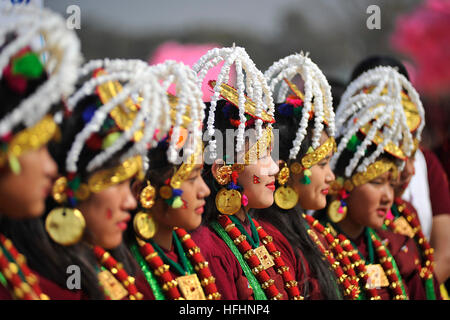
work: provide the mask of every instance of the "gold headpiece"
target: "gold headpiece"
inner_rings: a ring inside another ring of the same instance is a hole
[[[179,189],[184,181],[189,178],[190,175],[195,166],[199,163],[197,158],[202,154],[203,149],[203,145],[202,141],[197,141],[195,153],[191,154],[188,160],[181,165],[172,177],[170,183],[171,187],[175,189]]]
[[[134,103],[132,99],[128,97],[123,104],[119,104],[111,110],[109,114],[114,120],[117,126],[123,131],[129,130],[131,127],[137,115],[139,108],[139,106]],[[102,103],[105,104],[118,95],[122,90],[122,85],[117,81],[108,81],[97,86],[96,91]],[[143,130],[144,124],[143,122],[140,129],[134,133],[134,139],[137,143],[143,136]],[[94,73],[94,77],[102,76],[108,74],[103,69],[99,69]],[[138,100],[142,100],[140,97]]]
[[[246,96],[245,107],[245,113],[246,113],[255,118],[261,119],[265,122],[270,123],[274,123],[275,121],[274,117],[268,114],[265,110],[261,110],[261,116],[259,117],[256,116],[256,105],[251,99]],[[222,82],[220,94],[223,98],[237,107],[239,104],[239,96],[237,90],[231,86],[230,86]],[[216,85],[216,81],[212,80],[208,83],[213,89]]]
[[[303,101],[305,100],[304,94],[300,91],[296,85],[287,79],[285,77],[283,80],[286,82],[289,87],[294,93],[295,95]],[[331,117],[330,112],[328,108],[324,108],[324,120],[323,118],[324,123],[328,125],[330,122],[334,121],[332,115]],[[312,103],[311,107],[311,111],[315,112],[314,111],[314,104]]]
[[[131,178],[137,174],[139,179],[143,179],[142,163],[142,159],[140,155],[138,155],[128,159],[119,165],[115,167],[98,171],[93,174],[88,180],[87,184],[81,183],[74,193],[75,198],[81,201],[86,200],[91,193],[97,193],[107,188],[120,183]],[[61,177],[53,184],[53,198],[59,203],[64,203],[67,201],[68,179],[65,177]]]
[[[333,137],[329,137],[325,142],[316,149],[314,150],[311,149],[311,152],[307,153],[306,155],[302,157],[301,162],[303,167],[308,169],[318,163],[334,150],[335,153],[336,149],[336,143],[334,138]]]
[[[355,174],[344,182],[344,186],[347,191],[351,191],[353,188],[364,184],[393,169],[394,177],[396,177],[398,173],[396,164],[393,161],[385,159],[381,159],[369,165],[364,172],[359,172]]]
[[[52,115],[48,115],[33,126],[21,131],[16,134],[8,145],[8,148],[6,152],[0,150],[0,167],[4,165],[8,161],[15,161],[24,153],[28,151],[36,150],[49,142],[57,133],[59,129],[57,125],[54,121]],[[12,166],[13,171],[17,169],[13,164]],[[20,171],[20,164],[18,168]]]
[[[406,119],[406,122],[410,132],[414,132],[419,126],[421,122],[421,117],[420,117],[418,108],[411,100],[407,94],[402,91],[401,94],[402,104]],[[406,159],[406,156],[402,149],[397,145],[392,142],[388,142],[385,147],[384,150],[394,156],[402,160]],[[372,141],[377,145],[383,142],[384,138],[382,133],[379,129]],[[359,129],[366,136],[372,126],[371,123],[367,123]],[[386,87],[380,93],[381,95],[385,95],[389,92]],[[371,87],[365,90],[367,90],[369,94],[375,87]],[[375,105],[375,106],[369,109],[373,109],[379,105]],[[392,125],[392,121],[391,119],[390,125]],[[379,117],[375,117],[376,120]]]
[[[265,128],[259,140],[251,146],[244,156],[244,164],[247,165],[253,163],[254,163],[259,159],[260,159],[261,154],[263,154],[267,152],[271,149],[272,141],[272,128],[270,127],[266,127],[268,128]]]

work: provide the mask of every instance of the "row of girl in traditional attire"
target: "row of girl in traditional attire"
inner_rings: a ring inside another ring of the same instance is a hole
[[[293,54],[276,62],[263,74],[242,47],[210,49],[192,68],[170,60],[152,67],[140,60],[93,60],[82,65],[79,41],[73,32],[66,29],[62,18],[49,10],[20,7],[2,8],[2,15],[14,15],[16,23],[1,31],[0,61],[1,73],[0,144],[0,299],[223,299],[227,300],[306,299],[441,299],[437,283],[433,276],[433,251],[423,235],[416,215],[410,206],[394,197],[392,184],[417,147],[424,124],[424,111],[417,93],[405,77],[389,66],[376,67],[361,74],[345,91],[335,117],[330,86],[320,69],[306,54]],[[212,100],[204,104],[200,88],[209,70],[222,63],[218,78],[210,82]],[[45,45],[36,49],[32,42],[37,36],[43,36]],[[228,83],[233,70],[237,78],[234,84]],[[79,268],[79,281],[69,275]],[[277,163],[272,157],[276,149],[280,158]]]

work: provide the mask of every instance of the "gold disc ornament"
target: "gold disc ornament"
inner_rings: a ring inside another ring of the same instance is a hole
[[[60,244],[66,246],[72,245],[76,243],[82,238],[85,226],[85,220],[82,214],[79,210],[74,208],[60,207],[52,210],[48,215],[45,222],[45,226],[46,230],[49,235],[55,242]]]
[[[140,202],[142,207],[146,209],[149,209],[154,205],[155,201],[156,190],[155,189],[152,185],[149,184],[141,191],[140,196]]]
[[[281,209],[288,210],[294,208],[298,201],[298,195],[294,189],[290,187],[286,186],[282,186],[278,188],[277,188],[274,194],[274,200],[277,206],[281,208]]]
[[[140,238],[144,240],[152,239],[156,232],[157,228],[156,224],[152,217],[149,213],[142,212],[138,212],[135,216],[133,220],[133,225],[136,235]]]
[[[341,201],[339,200],[335,200],[330,203],[330,204],[327,210],[327,212],[328,216],[333,223],[337,223],[343,220],[345,217],[347,213],[347,207],[345,206],[342,207],[342,213],[339,212],[339,208],[341,207]]]
[[[228,215],[232,215],[239,211],[241,207],[241,200],[242,196],[239,191],[233,189],[229,190],[222,188],[217,194],[215,200],[216,206],[219,211],[223,214]]]

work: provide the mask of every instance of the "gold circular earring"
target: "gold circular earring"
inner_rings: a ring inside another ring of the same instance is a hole
[[[298,195],[294,189],[286,185],[287,181],[288,181],[290,176],[290,172],[289,168],[286,163],[287,162],[282,161],[282,165],[283,167],[278,174],[277,179],[280,186],[277,188],[274,194],[274,200],[277,206],[284,210],[288,210],[294,208],[298,201]]]
[[[142,207],[146,209],[149,209],[154,205],[155,201],[156,190],[155,189],[150,183],[150,181],[147,181],[147,186],[141,191],[140,196],[140,202]]]
[[[215,199],[216,207],[220,213],[227,215],[232,215],[239,211],[241,207],[242,195],[238,190],[233,189],[227,190],[226,188],[222,188],[217,194]]]
[[[342,205],[341,200],[333,200],[328,207],[327,212],[327,214],[329,218],[333,223],[337,223],[341,221],[346,217],[347,211],[347,207],[346,205]]]
[[[155,221],[150,213],[142,212],[138,212],[135,216],[133,220],[133,225],[136,235],[140,238],[144,240],[147,240],[153,238],[157,230],[157,226]]]
[[[79,210],[75,208],[60,207],[52,210],[47,216],[45,222],[45,228],[52,240],[59,244],[66,246],[72,245],[78,242],[82,237],[86,225],[85,220],[82,214]]]

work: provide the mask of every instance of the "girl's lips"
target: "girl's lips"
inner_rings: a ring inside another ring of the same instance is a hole
[[[125,231],[127,229],[127,225],[131,218],[131,217],[128,213],[127,216],[121,221],[117,223],[117,227],[118,226],[120,230]]]
[[[122,221],[118,223],[117,224],[117,225],[121,231],[125,231],[127,228],[127,222],[123,221]]]
[[[387,210],[383,209],[378,209],[376,210],[379,217],[385,217],[385,216],[387,212]]]
[[[325,195],[327,195],[329,193],[329,189],[327,188],[322,190],[321,189],[321,193]]]
[[[270,182],[272,183],[266,184],[266,187],[273,191],[275,191],[275,182]]]
[[[203,205],[202,207],[200,207],[196,209],[195,210],[196,213],[199,214],[203,214],[204,210],[204,209]]]

